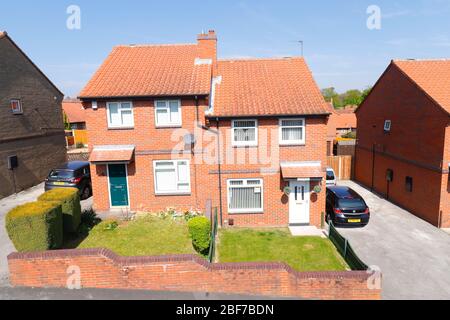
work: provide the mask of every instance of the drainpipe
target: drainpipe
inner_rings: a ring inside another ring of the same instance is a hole
[[[220,145],[220,141],[219,122],[219,118],[216,118],[217,125],[216,126],[217,130],[214,130],[204,125],[200,122],[199,109],[199,103],[197,95],[195,98],[196,102],[196,117],[197,127],[204,130],[208,131],[216,135],[217,135],[217,148],[218,152],[217,153],[218,171],[219,181],[218,185],[219,189],[219,201],[220,223],[221,228],[223,225],[223,212],[222,189],[222,180],[221,182],[222,175],[221,166]]]

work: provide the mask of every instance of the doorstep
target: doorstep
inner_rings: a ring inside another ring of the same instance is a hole
[[[300,236],[316,236],[324,238],[326,238],[326,235],[324,234],[324,230],[318,229],[317,227],[313,226],[289,226],[289,229],[293,237]]]

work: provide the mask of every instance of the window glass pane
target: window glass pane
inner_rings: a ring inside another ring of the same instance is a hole
[[[229,182],[231,186],[232,185],[243,185],[243,181],[241,180],[237,180],[235,181],[231,181]]]
[[[176,175],[175,169],[157,169],[156,172],[156,190],[159,192],[169,192],[175,191],[177,190],[177,186]]]
[[[252,129],[235,129],[234,132],[234,140],[237,142],[252,142],[256,141],[256,129],[254,128]]]
[[[283,120],[282,122],[282,126],[285,127],[299,127],[303,126],[303,120],[298,120],[298,119],[296,120]]]
[[[285,141],[299,141],[303,139],[303,128],[299,127],[301,128],[282,128],[282,140]]]
[[[171,167],[175,164],[171,161],[167,161],[163,162],[156,162],[156,167]]]
[[[189,191],[189,183],[179,183],[178,186],[178,191]]]
[[[234,121],[234,127],[237,128],[247,128],[256,127],[256,123],[255,121],[251,121],[243,120],[241,121]]]
[[[169,123],[169,115],[167,109],[157,109],[157,124],[164,125]]]
[[[255,192],[255,187],[245,188],[230,188],[230,209],[262,209],[262,192]]]
[[[181,182],[189,182],[189,167],[187,162],[185,161],[183,161],[178,163],[178,181]]]
[[[133,126],[133,115],[131,109],[129,110],[123,110],[121,111],[122,121],[122,125],[127,126]]]
[[[160,101],[156,102],[157,109],[158,108],[166,108],[166,102],[164,101]]]
[[[112,103],[110,104],[109,104],[110,122],[110,124],[116,125],[120,125],[121,123],[121,117],[119,112],[119,108],[117,103]]]
[[[122,103],[121,106],[122,109],[131,109],[131,104],[129,103]]]
[[[180,123],[180,111],[179,102],[177,101],[174,101],[170,102],[170,119],[171,123]]]

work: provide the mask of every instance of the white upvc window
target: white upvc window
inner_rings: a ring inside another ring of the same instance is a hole
[[[385,120],[384,127],[384,131],[386,132],[390,132],[391,130],[392,125],[392,121],[390,120]]]
[[[258,120],[232,120],[232,128],[231,132],[232,136],[232,146],[258,146]]]
[[[305,129],[305,118],[299,118],[297,119],[280,119],[279,124],[279,143],[282,145],[304,145],[306,140],[305,137],[306,136]]]
[[[187,194],[191,192],[190,173],[190,160],[159,160],[154,162],[154,178],[155,192],[158,196],[158,194]]]
[[[233,179],[227,181],[228,197],[228,212],[232,214],[235,213],[263,213],[263,179]]]
[[[107,102],[107,106],[108,128],[134,128],[134,119],[133,106],[131,102]]]
[[[15,114],[22,114],[23,112],[21,101],[18,99],[13,99],[10,101],[11,109],[12,113]]]
[[[172,127],[177,126],[177,127],[182,125],[182,121],[181,100],[156,100],[155,103],[155,121],[157,127]]]

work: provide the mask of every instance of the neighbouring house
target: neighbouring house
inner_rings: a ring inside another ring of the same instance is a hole
[[[388,67],[375,86],[373,90],[356,112],[358,120],[358,140],[356,156],[356,179],[417,216],[438,227],[450,228],[450,182],[449,178],[450,156],[450,60],[394,60]]]
[[[70,147],[84,146],[88,145],[88,140],[86,126],[85,114],[83,106],[80,100],[71,100],[67,99],[62,102],[63,111],[65,115],[65,122],[68,122],[70,128],[66,128],[66,134],[67,146]]]
[[[355,111],[357,106],[348,106],[344,108],[339,109],[335,109],[331,104],[330,106],[331,114],[329,118],[328,125],[327,148],[327,153],[329,156],[336,155],[354,155],[354,141],[346,141],[339,139],[347,134],[352,133],[356,134],[357,130],[357,121]]]
[[[81,101],[77,100],[63,100],[62,106],[64,113],[67,117],[68,122],[70,126],[70,130],[86,130],[86,123],[84,110]]]
[[[0,32],[0,186],[0,198],[16,193],[43,181],[53,167],[63,163],[66,158],[63,118],[61,104],[63,95],[14,42],[6,32]]]
[[[325,209],[325,178],[327,123],[330,112],[303,58],[228,60],[217,59],[217,37],[214,31],[198,35],[198,42],[193,44],[117,46],[80,94],[85,110],[90,143],[94,205],[97,210],[124,209],[158,211],[167,207],[204,209],[209,199],[219,210],[221,222],[226,225],[253,226],[321,225],[321,217]]]

